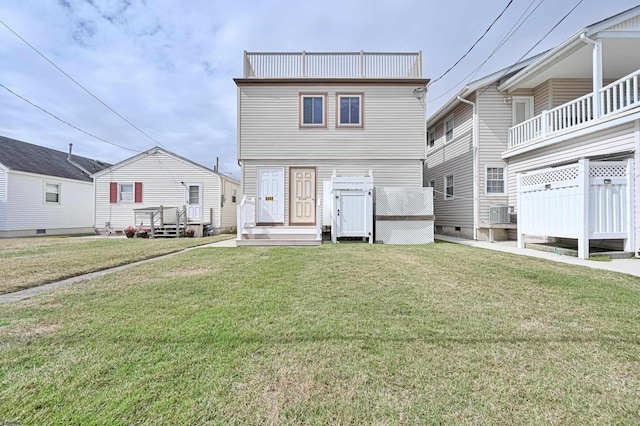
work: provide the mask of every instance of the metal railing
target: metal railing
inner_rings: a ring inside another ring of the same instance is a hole
[[[248,52],[244,51],[244,78],[422,78],[422,52],[398,53],[346,52],[339,53],[324,52]]]
[[[510,128],[508,132],[508,148],[512,148],[535,140],[544,138],[598,119],[636,107],[640,106],[640,88],[639,83],[640,69],[602,88],[599,92],[598,105],[594,105],[596,98],[593,92],[547,111],[543,110],[541,114]]]

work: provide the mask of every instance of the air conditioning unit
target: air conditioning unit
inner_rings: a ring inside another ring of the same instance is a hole
[[[513,208],[512,206],[502,205],[492,206],[491,205],[489,215],[489,220],[491,224],[507,224],[511,222],[510,216],[512,212]]]

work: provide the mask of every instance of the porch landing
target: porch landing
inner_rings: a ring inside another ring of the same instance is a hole
[[[241,235],[236,241],[236,246],[318,246],[322,244],[322,235],[318,233],[318,228],[314,226],[310,227],[263,226],[256,226],[254,227],[245,227]]]

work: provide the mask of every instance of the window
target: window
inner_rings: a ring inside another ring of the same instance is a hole
[[[236,203],[237,201],[237,189],[233,189],[232,192],[232,203]]]
[[[301,116],[300,123],[301,127],[326,127],[325,114],[325,103],[326,94],[300,94],[301,112]]]
[[[352,127],[363,128],[363,94],[359,93],[360,94],[336,94],[337,104],[337,127]]]
[[[122,202],[133,202],[134,200],[134,184],[130,183],[123,183],[119,185],[119,201]]]
[[[54,183],[45,183],[45,202],[50,203],[60,203],[60,184]]]
[[[429,148],[433,148],[435,144],[435,129],[432,129],[428,131],[428,146]]]
[[[486,166],[485,182],[486,192],[488,194],[494,194],[505,195],[505,166]]]
[[[450,118],[446,120],[445,125],[445,142],[449,142],[454,139],[453,138],[454,120],[453,116],[450,117]]]
[[[188,204],[192,205],[195,204],[195,205],[200,204],[200,199],[199,201],[200,193],[200,186],[198,185],[189,185],[188,190]]]
[[[454,180],[453,175],[449,175],[445,177],[444,183],[445,189],[445,193],[444,198],[446,199],[450,199],[454,197]]]

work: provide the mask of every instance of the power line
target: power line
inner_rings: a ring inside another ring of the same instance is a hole
[[[83,133],[96,139],[107,143],[122,149],[138,153],[142,151],[140,151],[125,147],[121,145],[112,142],[97,136],[78,127],[58,117],[54,114],[48,111],[13,91],[1,83],[0,82],[0,86],[6,90],[10,93],[26,102],[34,107],[51,116],[61,122]]]
[[[471,81],[480,69],[492,58],[506,43],[521,27],[542,4],[545,0],[538,0],[540,1],[533,10],[527,14],[529,10],[537,0],[533,0],[517,20],[501,41],[486,59],[470,73],[463,78],[449,89],[433,99],[428,100],[429,103],[440,99],[458,87],[462,83],[469,78],[468,82]],[[526,13],[528,16],[524,17]]]
[[[0,20],[0,23],[4,26],[23,42],[27,45],[53,66],[59,71],[72,81],[79,87],[96,100],[142,134],[154,142],[158,145],[168,149],[168,148],[139,128],[96,96],[76,80],[58,66],[41,52],[22,37],[5,23],[4,21]]]
[[[505,7],[502,11],[494,20],[491,24],[479,38],[473,44],[464,55],[455,62],[450,68],[437,78],[429,83],[430,85],[436,82],[442,78],[447,74],[465,58],[473,49],[486,35],[490,31],[493,26],[500,18],[506,11],[513,2],[513,0],[509,0],[509,1]]]

